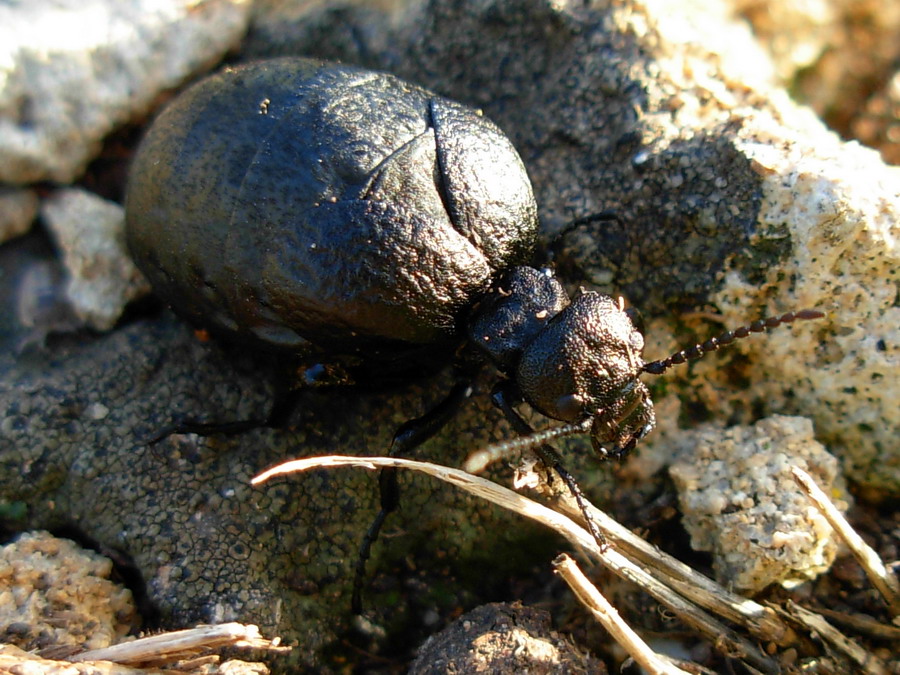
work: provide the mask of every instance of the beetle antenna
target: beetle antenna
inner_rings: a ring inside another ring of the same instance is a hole
[[[699,358],[708,353],[728,345],[739,339],[745,338],[754,333],[761,333],[783,324],[789,324],[798,320],[810,320],[822,318],[826,315],[818,310],[806,309],[795,312],[789,312],[777,317],[770,317],[758,320],[732,331],[727,331],[718,336],[684,350],[679,351],[664,359],[647,363],[643,367],[641,371],[656,375],[662,374],[672,366],[682,364],[689,360]]]
[[[568,436],[587,433],[590,429],[594,418],[587,418],[578,422],[565,424],[547,429],[536,431],[527,435],[492,444],[470,455],[463,464],[463,469],[470,473],[476,474],[481,472],[489,465],[518,451],[534,448],[552,440]]]

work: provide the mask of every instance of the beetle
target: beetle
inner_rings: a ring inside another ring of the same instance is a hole
[[[356,379],[372,371],[395,372],[447,361],[461,342],[506,376],[493,399],[521,435],[532,432],[513,408],[520,399],[563,426],[524,441],[555,469],[580,501],[580,491],[545,441],[554,436],[587,432],[599,457],[621,457],[655,426],[653,405],[642,374],[655,374],[754,332],[823,314],[810,310],[759,321],[656,362],[643,361],[643,338],[621,300],[583,289],[571,298],[551,272],[527,266],[537,242],[537,207],[523,162],[504,133],[478,112],[387,74],[305,58],[282,58],[227,68],[187,89],[159,116],[142,142],[132,164],[126,198],[126,238],[133,257],[158,294],[180,314],[214,332],[264,348],[314,356],[336,364],[335,368],[306,371],[307,380]],[[433,410],[396,433],[391,454],[405,453],[426,440],[444,424],[471,388],[463,381]],[[382,472],[382,509],[362,543],[353,602],[358,608],[359,584],[371,544],[397,500],[394,471]]]
[[[302,352],[315,347],[389,364],[424,360],[453,348],[461,312],[488,289],[497,272],[528,261],[536,243],[537,211],[529,180],[518,154],[502,132],[477,112],[385,74],[308,59],[282,58],[226,69],[192,86],[164,111],[146,135],[132,163],[126,198],[127,241],[133,257],[160,295],[180,313],[214,331],[268,348]]]

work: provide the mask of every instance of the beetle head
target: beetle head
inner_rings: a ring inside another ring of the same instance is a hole
[[[547,324],[523,352],[515,374],[519,389],[527,402],[546,416],[567,422],[591,419],[591,436],[593,445],[600,457],[619,456],[626,453],[654,427],[655,418],[649,392],[639,378],[644,371],[643,351],[644,339],[621,300],[593,292],[581,292]]]
[[[796,321],[823,318],[825,313],[815,310],[802,310],[759,320],[679,351],[662,360],[645,362],[642,356],[644,341],[622,300],[592,292],[581,292],[568,306],[547,322],[545,327],[524,350],[515,373],[516,381],[523,398],[542,414],[567,423],[511,442],[496,444],[476,453],[466,463],[467,470],[478,470],[510,451],[539,445],[555,438],[589,432],[594,450],[602,458],[623,457],[655,427],[655,414],[648,388],[639,378],[645,373],[659,375],[671,367],[702,356],[749,335]]]

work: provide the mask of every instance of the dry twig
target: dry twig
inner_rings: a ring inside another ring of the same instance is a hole
[[[75,662],[96,661],[110,661],[123,664],[162,665],[190,657],[198,656],[198,652],[226,647],[241,647],[261,649],[269,651],[289,651],[291,647],[281,647],[278,638],[271,640],[262,637],[257,626],[237,623],[226,623],[217,625],[204,625],[189,629],[169,632],[138,639],[104,648],[90,650],[70,656],[67,660]]]
[[[847,545],[854,556],[863,568],[874,586],[885,598],[892,616],[900,616],[900,583],[895,575],[885,566],[876,552],[858,535],[850,524],[815,482],[810,475],[798,467],[792,467],[792,473],[795,480],[812,502]]]
[[[614,573],[635,583],[676,615],[681,620],[705,636],[721,651],[732,657],[742,659],[758,671],[765,673],[780,673],[780,665],[760,650],[757,646],[647,572],[645,563],[637,564],[624,556],[614,547],[601,550],[592,536],[583,528],[566,515],[559,513],[502,486],[460,470],[429,463],[390,457],[323,456],[292,460],[272,468],[255,477],[251,482],[256,485],[275,476],[318,468],[352,466],[374,470],[386,467],[406,468],[429,474],[498,505],[544,524],[560,533],[572,543],[589,553]],[[707,593],[729,595],[727,590],[706,579]],[[598,522],[602,530],[609,519],[605,517],[603,522]],[[622,534],[618,532],[611,539],[620,540]],[[757,605],[764,615],[769,612]],[[678,586],[685,586],[691,582],[682,582]]]
[[[567,583],[576,596],[595,618],[628,653],[641,668],[651,675],[688,675],[687,672],[670,663],[667,658],[654,652],[621,618],[616,610],[591,582],[583,574],[573,559],[565,554],[561,554],[554,562],[554,568]]]
[[[872,617],[833,610],[821,607],[816,607],[817,612],[834,623],[848,627],[858,634],[867,635],[877,640],[888,641],[900,645],[900,627],[882,623]]]
[[[849,660],[857,668],[859,672],[868,675],[886,675],[890,672],[884,663],[874,655],[868,652],[828,623],[821,615],[802,607],[791,601],[787,601],[784,611],[791,617],[806,628],[813,634],[828,642],[832,648]]]
[[[619,550],[626,554],[650,574],[664,584],[676,590],[690,600],[728,621],[742,626],[759,640],[784,646],[792,641],[793,634],[773,610],[745,597],[736,594],[726,589],[713,580],[673,557],[636,535],[601,510],[589,503],[592,517],[606,537],[612,541]],[[566,513],[580,521],[581,512],[568,491],[561,485],[555,490],[557,502]]]

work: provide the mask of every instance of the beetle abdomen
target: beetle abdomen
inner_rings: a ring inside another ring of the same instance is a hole
[[[156,121],[134,159],[126,204],[128,242],[135,259],[157,290],[177,311],[206,326],[279,347],[295,348],[306,340],[330,351],[385,350],[391,352],[454,340],[462,309],[488,288],[495,273],[529,258],[536,234],[536,207],[524,167],[507,137],[478,113],[388,75],[306,59],[275,59],[221,71],[184,92]]]

